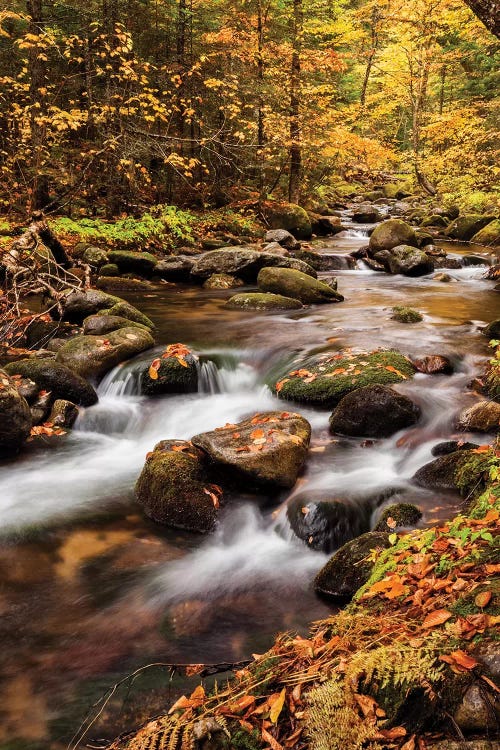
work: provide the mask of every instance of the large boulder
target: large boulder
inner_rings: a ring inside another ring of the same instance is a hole
[[[267,232],[264,237],[265,242],[270,243],[277,243],[288,250],[296,250],[300,248],[300,242],[288,231],[284,229],[272,229]]]
[[[369,246],[371,254],[385,250],[389,250],[400,245],[409,245],[417,248],[417,240],[415,232],[411,226],[405,222],[399,219],[389,219],[376,226],[370,237]]]
[[[149,328],[139,323],[130,320],[121,316],[97,314],[86,317],[83,322],[83,333],[86,335],[102,335],[121,328],[130,327],[136,327],[145,330],[149,330]]]
[[[290,232],[296,238],[305,240],[310,239],[312,232],[312,228],[310,219],[306,211],[301,207],[295,204],[282,202],[263,203],[262,209],[266,220],[271,229],[284,229]]]
[[[312,492],[303,492],[291,498],[287,505],[287,517],[291,528],[297,537],[306,543],[310,548],[329,553],[369,529],[370,515],[370,506],[368,502],[350,500],[345,498],[329,497],[328,493]]]
[[[62,346],[58,351],[56,357],[56,362],[65,365],[83,377],[88,378],[98,378],[120,363],[154,346],[154,341],[149,331],[130,326],[110,332],[104,337],[84,335],[75,337]]]
[[[488,223],[485,227],[474,234],[471,240],[471,242],[487,246],[500,246],[500,219],[495,219]]]
[[[99,314],[125,317],[134,323],[138,323],[150,330],[154,329],[154,324],[148,317],[128,302],[127,302],[118,298],[118,301],[110,307],[99,311]]]
[[[299,300],[277,294],[267,293],[240,293],[233,296],[227,301],[226,306],[230,308],[237,309],[264,310],[284,310],[301,309],[303,306]]]
[[[198,358],[186,347],[182,344],[174,344],[168,346],[165,351],[145,368],[141,376],[141,389],[144,394],[151,395],[197,392],[198,388]]]
[[[283,257],[274,253],[260,252],[251,248],[239,247],[225,248],[208,252],[198,257],[192,269],[192,277],[204,279],[216,273],[224,273],[237,276],[247,281],[255,281],[260,270],[264,267],[278,267],[295,269],[315,278],[317,274],[311,267],[299,259],[288,257]]]
[[[351,599],[358,589],[367,582],[374,567],[372,554],[373,550],[381,551],[390,547],[389,534],[382,532],[368,532],[349,542],[340,548],[319,572],[314,580],[314,587],[317,592],[336,600]]]
[[[355,259],[349,256],[341,255],[330,253],[320,253],[310,249],[303,248],[293,252],[294,257],[298,258],[306,263],[317,271],[344,270],[352,269],[356,268],[356,263]]]
[[[388,249],[377,252],[373,256],[376,261],[382,264],[385,270],[392,274],[401,274],[406,276],[415,277],[426,275],[433,272],[435,265],[433,259],[423,251],[409,245],[399,245],[391,249]]]
[[[448,225],[444,232],[445,235],[451,238],[464,241],[468,241],[481,230],[493,221],[496,217],[487,215],[475,214],[465,214],[458,217]]]
[[[121,272],[131,272],[146,276],[152,275],[158,260],[152,254],[145,252],[136,252],[121,250],[114,250],[108,253],[109,262],[117,265]]]
[[[375,223],[381,221],[383,217],[379,210],[373,205],[364,203],[359,205],[355,210],[352,218],[354,222],[359,223]]]
[[[309,404],[325,408],[337,406],[343,397],[360,388],[376,384],[389,385],[401,382],[413,377],[415,369],[412,363],[400,352],[388,350],[382,350],[369,353],[353,354],[349,352],[342,352],[319,359],[312,363],[296,368],[275,384],[274,390],[281,398],[296,402]]]
[[[90,383],[74,371],[65,365],[52,359],[26,359],[11,363],[4,368],[11,375],[18,374],[35,382],[40,390],[50,391],[54,399],[61,399],[70,401],[80,406],[88,407],[94,404],[99,400],[96,392]]]
[[[407,397],[384,385],[375,384],[360,388],[344,396],[333,412],[330,418],[330,432],[338,434],[359,437],[383,438],[388,437],[398,431],[416,423],[420,415],[420,408]]]
[[[104,308],[108,308],[121,301],[120,298],[100,290],[91,289],[86,291],[72,291],[66,298],[64,302],[64,319],[79,323],[87,316],[97,313]]]
[[[154,268],[155,275],[159,276],[163,279],[171,281],[189,281],[192,268],[195,262],[194,258],[184,255],[178,255],[176,256],[168,256],[157,262]]]
[[[311,428],[308,422],[298,414],[283,412],[269,412],[258,414],[237,424],[223,427],[210,432],[200,434],[192,438],[192,443],[205,452],[220,474],[228,480],[244,481],[246,487],[257,489],[262,488],[274,489],[282,487],[290,488],[294,485],[306,459],[310,440]]]
[[[284,268],[273,268],[265,267],[259,273],[257,278],[258,288],[265,292],[269,292],[297,299],[306,304],[313,304],[333,302],[339,302],[343,300],[343,296],[326,284],[303,273],[294,269]]]
[[[315,215],[311,217],[312,231],[318,236],[328,236],[335,235],[343,231],[345,231],[346,227],[342,226],[340,218],[336,216],[326,215]]]
[[[184,441],[161,441],[148,456],[135,488],[137,500],[146,515],[156,522],[175,528],[201,533],[206,533],[212,530],[216,522],[218,509],[222,494],[221,488],[212,484],[201,454],[191,443]]]
[[[482,331],[483,335],[490,339],[500,339],[500,319],[497,319],[488,324]]]
[[[471,450],[458,450],[448,454],[442,455],[421,467],[413,476],[412,481],[419,486],[429,489],[450,490],[455,490],[459,489],[458,477],[461,469],[474,455]]]
[[[30,408],[24,397],[20,395],[14,383],[5,370],[0,369],[0,454],[18,450],[29,436],[32,424]]]
[[[483,433],[498,432],[500,428],[500,404],[495,401],[483,400],[463,410],[459,416],[458,425],[459,429],[470,432],[479,432]]]

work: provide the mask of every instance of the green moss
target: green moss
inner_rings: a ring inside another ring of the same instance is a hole
[[[409,503],[396,503],[385,508],[377,523],[375,531],[390,531],[390,527],[387,526],[387,521],[391,518],[395,521],[397,527],[407,527],[416,525],[423,515],[417,506]]]
[[[495,616],[500,615],[500,581],[497,579],[493,579],[487,584],[479,586],[472,591],[466,593],[450,606],[450,610],[459,617],[466,617],[472,615],[480,614],[484,612],[491,616]],[[484,592],[489,592],[492,596],[486,608],[479,607],[476,603],[477,596]]]
[[[243,293],[232,296],[226,303],[227,307],[238,309],[269,310],[276,310],[299,309],[303,307],[299,300],[277,294],[267,293]]]
[[[397,351],[385,350],[376,352],[357,354],[344,353],[319,360],[310,365],[306,364],[300,365],[293,371],[284,376],[273,388],[281,398],[300,403],[306,403],[327,408],[336,406],[345,395],[361,387],[374,384],[391,385],[413,377],[415,369],[411,362],[403,355]],[[294,374],[298,372],[308,372],[305,376]]]
[[[257,729],[250,732],[240,727],[235,732],[231,732],[231,742],[230,740],[231,747],[235,750],[261,750],[262,744],[259,731]]]
[[[391,318],[399,322],[409,324],[420,322],[423,320],[423,316],[417,311],[412,308],[404,306],[396,306],[392,308],[392,313]]]

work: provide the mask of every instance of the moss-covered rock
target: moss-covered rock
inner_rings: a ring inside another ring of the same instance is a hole
[[[423,218],[420,224],[421,228],[430,227],[446,227],[449,223],[444,216],[434,214],[434,215],[427,216]]]
[[[168,256],[158,261],[154,269],[155,276],[171,281],[189,281],[191,270],[195,262],[194,258],[181,254],[174,256]]]
[[[218,506],[222,495],[220,488],[211,485],[209,475],[200,452],[186,441],[161,441],[148,456],[135,488],[137,500],[146,515],[156,522],[175,528],[201,533],[206,533],[212,530],[216,523]]]
[[[406,528],[411,528],[416,526],[422,517],[422,512],[418,507],[410,503],[396,503],[385,507],[380,515],[374,528],[374,531],[390,533],[393,533],[395,529]]]
[[[84,252],[82,257],[84,262],[95,268],[99,268],[108,262],[108,255],[106,251],[98,247],[91,246],[86,248]]]
[[[101,310],[112,306],[123,301],[119,297],[108,294],[104,291],[93,289],[85,291],[72,291],[66,298],[64,302],[64,319],[75,322],[81,323],[85,317],[97,313]]]
[[[136,252],[121,250],[113,250],[107,254],[109,262],[116,264],[122,273],[130,271],[141,275],[148,276],[152,274],[157,263],[157,259],[152,254],[145,252]]]
[[[154,341],[150,333],[146,330],[131,326],[109,332],[105,337],[83,335],[75,337],[62,346],[56,354],[56,362],[65,365],[83,377],[88,378],[99,378],[118,364],[154,346]]]
[[[410,324],[421,322],[423,320],[423,316],[416,310],[412,308],[404,306],[396,306],[392,308],[392,313],[391,318],[401,323]]]
[[[421,467],[413,476],[412,481],[419,486],[430,489],[453,490],[463,490],[467,481],[463,475],[464,467],[468,467],[470,481],[474,482],[478,472],[473,470],[475,455],[472,451],[466,450],[459,450],[454,452],[441,456]]]
[[[203,288],[208,289],[225,289],[236,288],[244,286],[244,281],[233,275],[224,273],[217,273],[219,274],[214,274],[204,281]]]
[[[6,452],[17,451],[29,436],[32,424],[30,408],[24,397],[20,395],[13,381],[5,370],[0,369],[0,455]]]
[[[500,219],[495,219],[490,222],[482,229],[472,236],[471,242],[487,246],[500,246]]]
[[[109,316],[117,316],[126,318],[135,323],[138,323],[150,330],[154,329],[154,324],[151,319],[129,303],[116,297],[118,301],[110,307],[99,311],[99,314]]]
[[[163,353],[146,366],[141,375],[141,391],[147,395],[155,395],[179,393],[189,393],[198,391],[198,358],[182,344],[175,344],[167,347]]]
[[[122,276],[109,276],[99,276],[96,282],[96,286],[98,289],[118,291],[142,291],[151,289],[151,283],[141,279],[129,278]]]
[[[400,184],[394,183],[388,183],[383,186],[383,194],[385,198],[396,199],[398,193],[401,188]]]
[[[500,402],[484,400],[477,403],[463,410],[459,416],[458,427],[465,431],[486,433],[499,431],[500,427]]]
[[[281,310],[300,309],[303,305],[299,300],[277,294],[267,293],[241,293],[231,297],[227,302],[225,306],[235,309],[270,310]]]
[[[355,537],[367,531],[370,523],[371,503],[368,498],[360,499],[353,499],[334,496],[330,493],[317,491],[304,492],[293,496],[287,504],[287,518],[294,534],[312,549],[330,553]]]
[[[298,414],[283,412],[268,412],[258,414],[239,423],[197,435],[192,438],[192,443],[206,453],[212,463],[220,474],[228,481],[243,481],[246,487],[257,489],[266,488],[293,487],[306,459],[310,440],[311,428],[308,422]]]
[[[383,217],[381,213],[376,207],[369,204],[362,204],[355,208],[352,219],[355,223],[359,223],[366,224],[375,223],[381,221]]]
[[[420,415],[420,408],[407,397],[384,385],[374,384],[357,389],[343,397],[330,417],[330,429],[332,433],[358,437],[366,437],[381,438],[388,437],[398,431],[416,423]]]
[[[400,245],[407,245],[417,247],[417,240],[415,232],[411,226],[400,219],[389,219],[376,226],[370,237],[369,245],[371,254],[384,250],[389,250]]]
[[[148,331],[148,327],[121,316],[100,314],[88,316],[83,322],[83,333],[86,335],[95,335],[99,336],[121,328],[130,327],[136,327]]]
[[[78,416],[79,411],[77,406],[73,403],[67,400],[60,399],[56,399],[53,404],[47,421],[57,427],[68,429],[72,428]]]
[[[500,339],[500,319],[497,319],[488,324],[483,330],[482,333],[489,339]]]
[[[362,387],[375,384],[388,385],[398,383],[414,376],[415,369],[412,363],[400,352],[389,350],[382,350],[369,353],[354,354],[343,352],[319,359],[313,363],[295,369],[283,377],[274,387],[275,392],[283,399],[327,408],[336,406],[345,395]]]
[[[326,284],[303,273],[294,269],[284,268],[267,268],[262,269],[259,273],[257,279],[258,287],[263,291],[294,298],[305,304],[316,304],[343,301],[343,296]]]
[[[419,277],[433,272],[435,267],[434,260],[422,250],[416,248],[409,245],[399,245],[394,248],[376,252],[373,257],[377,262],[381,263],[385,270],[392,274],[400,274],[411,277]]]
[[[226,248],[205,253],[197,258],[191,272],[194,278],[206,279],[214,274],[229,274],[254,283],[259,272],[263,267],[278,267],[295,269],[316,278],[316,271],[306,263],[296,258],[283,256],[273,253],[258,251],[252,248],[239,247],[231,248]]]
[[[468,241],[481,230],[493,221],[496,217],[487,215],[475,214],[465,214],[458,217],[447,226],[444,232],[445,235],[451,238],[464,241]]]
[[[295,238],[305,240],[310,239],[312,232],[311,222],[307,213],[302,207],[292,203],[267,202],[263,204],[262,208],[266,221],[271,229],[284,229],[291,233]]]
[[[118,276],[120,272],[118,266],[113,263],[106,263],[100,267],[99,272],[99,276]]]
[[[25,359],[7,365],[5,369],[10,375],[18,374],[35,382],[40,390],[51,391],[53,399],[64,399],[85,407],[95,404],[98,399],[97,394],[92,386],[82,377],[64,364],[51,359]]]
[[[317,592],[330,598],[343,600],[351,598],[356,592],[370,577],[374,564],[370,559],[372,550],[387,549],[390,545],[388,533],[373,531],[364,534],[346,543],[339,549],[319,572],[314,581],[314,587]]]

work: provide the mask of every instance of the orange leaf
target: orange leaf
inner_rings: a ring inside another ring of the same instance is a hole
[[[205,665],[203,664],[192,664],[186,666],[185,671],[186,676],[188,677],[197,675],[201,673],[205,667]]]
[[[256,429],[251,432],[250,437],[252,440],[257,439],[264,438],[265,434],[264,430],[260,429]]]
[[[285,700],[286,694],[286,690],[287,689],[283,688],[276,699],[272,702],[270,713],[270,719],[273,724],[276,724],[283,707]]]
[[[272,750],[283,750],[283,747],[263,726],[262,731],[262,740],[268,743]]]
[[[484,591],[477,594],[475,598],[475,603],[477,607],[483,608],[487,606],[491,600],[492,596],[491,591]]]
[[[433,628],[440,625],[445,623],[449,619],[453,616],[451,612],[445,609],[440,609],[432,612],[427,615],[424,620],[421,627],[424,629]]]
[[[177,360],[183,367],[188,368],[188,365],[186,361],[182,356],[178,355],[176,357]]]

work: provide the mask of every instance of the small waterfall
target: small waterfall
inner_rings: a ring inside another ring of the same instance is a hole
[[[213,360],[208,360],[200,364],[198,392],[204,394],[238,393],[244,391],[254,390],[258,386],[260,378],[258,370],[250,364],[243,362],[236,362],[232,367],[226,364],[219,367]]]
[[[135,361],[131,363],[120,364],[108,373],[99,384],[98,393],[100,397],[108,395],[119,397],[126,396],[140,395],[140,381],[142,371],[146,363]]]
[[[341,238],[347,238],[364,239],[369,236],[370,229],[368,228],[359,227],[355,229],[351,228],[345,230],[337,235]]]

